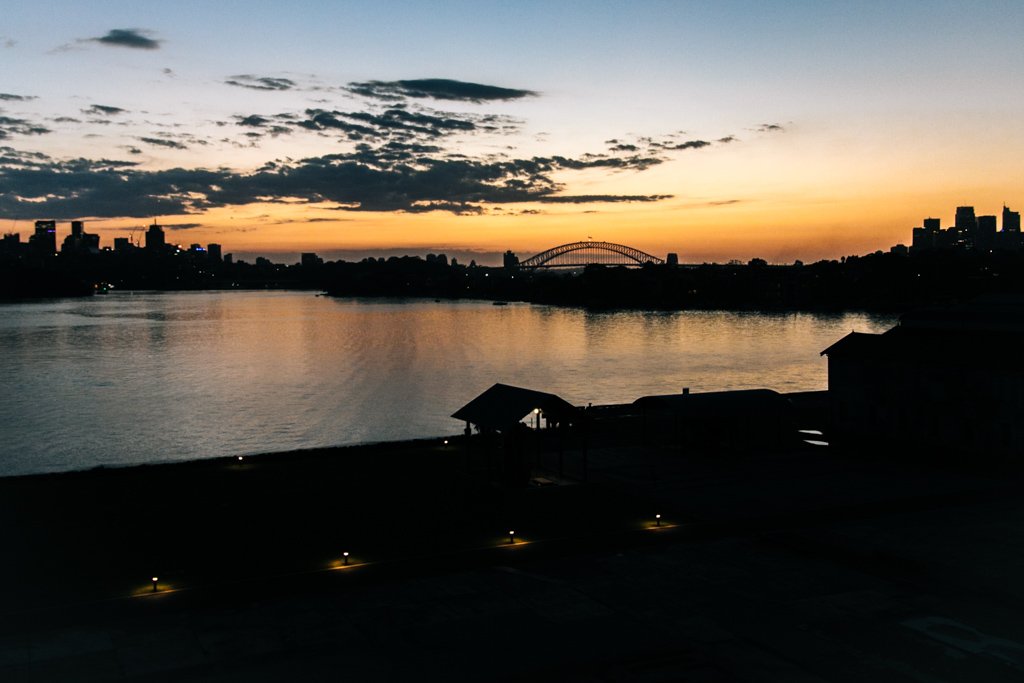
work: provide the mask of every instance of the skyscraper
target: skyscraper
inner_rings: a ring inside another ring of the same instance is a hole
[[[57,250],[56,241],[56,222],[53,220],[40,220],[35,222],[35,229],[34,234],[30,236],[29,242],[35,252],[41,255],[51,255],[55,254]]]
[[[1020,233],[1020,212],[1012,211],[1004,204],[1002,214],[1002,230],[1005,232],[1009,232]]]
[[[146,250],[154,252],[159,252],[163,251],[166,243],[164,231],[158,224],[153,223],[146,232],[145,245]]]
[[[973,206],[961,206],[956,208],[955,221],[955,230],[960,246],[970,248],[974,247],[977,224]]]
[[[973,242],[974,248],[980,251],[987,252],[992,250],[994,246],[997,224],[997,217],[994,215],[977,216],[977,226]]]

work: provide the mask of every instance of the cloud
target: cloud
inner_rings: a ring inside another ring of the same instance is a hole
[[[50,133],[50,129],[23,119],[15,118],[4,116],[0,116],[0,140],[4,139],[8,139],[13,135],[40,135]]]
[[[315,206],[318,212],[445,212],[457,215],[481,214],[502,207],[508,215],[532,212],[514,207],[531,203],[568,205],[663,201],[673,195],[653,193],[619,194],[571,194],[566,184],[571,173],[592,170],[640,172],[668,161],[678,152],[707,148],[715,143],[676,132],[662,136],[607,140],[600,153],[519,157],[502,137],[519,131],[522,121],[486,113],[440,111],[418,102],[372,102],[360,110],[309,108],[297,113],[240,113],[219,123],[223,143],[252,147],[267,136],[309,133],[338,144],[336,150],[316,157],[273,159],[253,170],[239,171],[226,168],[179,168],[147,170],[134,162],[0,155],[0,218],[27,218],[40,215],[54,216],[135,217],[199,214],[212,209],[261,203]],[[502,93],[485,95],[489,87],[450,81],[428,80],[374,84],[379,92],[402,93],[401,97],[424,97],[470,101],[506,98]],[[179,129],[161,130],[155,124],[146,137],[123,137],[121,153],[138,159],[147,146],[185,151],[212,142]],[[296,87],[292,80],[245,75],[232,77],[238,87],[277,91]],[[0,135],[43,133],[26,120],[0,117]],[[115,116],[125,111],[107,105],[92,105],[85,114]],[[463,143],[466,136],[485,136],[479,153]]]
[[[346,89],[353,94],[388,101],[396,101],[406,98],[423,98],[481,103],[487,101],[507,101],[538,95],[533,90],[513,89],[441,78],[407,80],[351,82]]]
[[[152,145],[165,147],[173,149],[178,149],[183,150],[189,148],[184,144],[173,140],[167,139],[147,137],[139,137],[138,140]]]
[[[0,157],[0,218],[27,218],[43,214],[55,216],[136,217],[198,213],[215,208],[256,203],[314,204],[332,210],[419,213],[439,211],[460,215],[478,214],[497,206],[533,202],[561,204],[652,202],[670,198],[663,194],[607,195],[568,195],[554,174],[597,168],[640,171],[662,162],[662,158],[631,154],[623,156],[592,154],[575,157],[557,156],[510,159],[498,154],[476,159],[448,151],[441,145],[427,141],[446,125],[444,116],[399,110],[367,115],[363,122],[374,135],[392,125],[397,131],[417,130],[415,135],[407,139],[393,137],[360,142],[351,150],[297,160],[274,160],[251,172],[199,168],[152,171],[137,168],[134,162],[73,160],[59,161],[44,157]],[[144,143],[171,149],[187,149],[185,142],[206,143],[188,136],[161,133],[136,139]],[[293,126],[315,120],[324,125],[362,126],[333,113],[325,119],[316,112]],[[258,136],[272,118],[262,117],[251,132]],[[128,147],[128,154],[139,154],[137,147]]]
[[[703,140],[690,140],[679,143],[667,145],[662,148],[668,151],[675,150],[700,149],[711,145],[710,142]]]
[[[52,160],[48,155],[40,152],[29,152],[18,150],[8,146],[0,146],[0,168],[7,167],[38,167],[45,164],[49,164]]]
[[[6,93],[0,93],[0,101],[28,101],[38,99],[36,96],[25,96]]]
[[[673,195],[559,195],[557,196],[547,196],[541,197],[535,200],[544,203],[561,203],[574,204],[597,203],[638,202],[651,202],[660,201],[673,198]]]
[[[178,223],[160,224],[163,228],[174,231],[181,230],[186,230],[203,227],[203,223],[191,222],[184,223]]]
[[[729,135],[718,139],[717,142],[721,144],[727,144],[738,141],[738,138],[733,135]]]
[[[237,125],[241,126],[258,127],[262,127],[270,122],[270,120],[260,115],[252,114],[254,115],[242,116],[236,116]]]
[[[151,38],[152,32],[144,29],[112,29],[104,36],[87,40],[99,43],[103,45],[139,49],[144,49],[151,50],[159,48],[161,41]]]
[[[105,115],[117,115],[128,111],[119,107],[95,104],[88,108],[80,111],[84,114],[100,116]]]
[[[293,81],[287,78],[267,77],[259,77],[246,74],[230,76],[225,82],[227,84],[250,89],[266,91],[282,91],[294,89],[297,84]]]
[[[762,124],[754,130],[758,132],[784,132],[785,128],[781,125],[777,124]]]
[[[0,37],[0,46],[7,49],[12,48],[17,44],[15,40],[8,38],[4,37]]]

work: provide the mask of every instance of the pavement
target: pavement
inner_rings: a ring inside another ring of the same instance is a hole
[[[157,593],[106,599],[0,609],[0,681],[484,680],[507,681],[1019,681],[1024,679],[1024,521],[1020,473],[801,453],[758,458],[680,458],[661,453],[613,449],[591,453],[592,489],[619,493],[665,510],[665,529],[641,515],[609,531],[537,533],[510,548],[496,534],[493,545],[361,564],[340,570],[297,572]]]

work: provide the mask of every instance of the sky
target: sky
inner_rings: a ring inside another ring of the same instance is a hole
[[[1024,205],[1024,3],[1018,2],[596,2],[194,2],[7,2],[0,25],[0,231],[30,234],[35,219],[58,219],[58,239],[77,218],[107,246],[155,220],[167,228],[172,243],[222,243],[225,252],[291,261],[306,250],[331,258],[441,251],[495,264],[507,248],[524,257],[556,245],[590,238],[627,244],[661,257],[675,251],[684,263],[759,258],[778,263],[862,254],[904,242],[927,215],[951,224],[957,205],[973,205],[980,216]]]

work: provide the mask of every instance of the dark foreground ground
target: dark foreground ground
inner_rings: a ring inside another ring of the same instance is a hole
[[[1024,681],[1024,479],[1018,470],[893,462],[881,454],[838,455],[825,448],[795,448],[769,453],[691,453],[624,447],[589,450],[589,483],[559,483],[513,492],[487,486],[481,469],[471,473],[463,446],[435,441],[63,475],[0,479],[0,681],[176,680],[941,681]],[[566,474],[581,473],[579,453],[567,452],[563,462]],[[506,532],[514,526],[518,541],[509,546]]]

